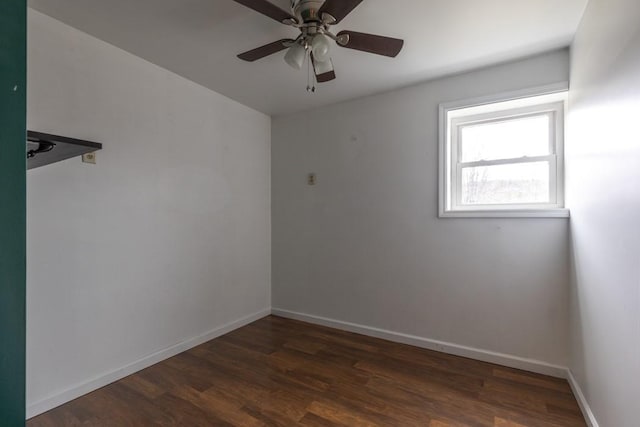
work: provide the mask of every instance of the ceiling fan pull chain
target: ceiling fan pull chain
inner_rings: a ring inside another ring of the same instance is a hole
[[[315,93],[316,89],[315,82],[315,77],[313,77],[313,87],[311,84],[311,78],[312,80],[311,73],[311,56],[310,51],[307,55],[307,63],[308,67],[307,78],[307,91],[310,93]]]
[[[310,69],[309,56],[307,53],[307,59],[306,57],[307,63],[307,86],[306,88],[307,92],[311,92],[310,81]]]
[[[312,59],[311,58],[311,50],[309,53],[309,71],[310,79],[312,83],[312,93],[315,93],[316,89],[316,84],[315,73]]]

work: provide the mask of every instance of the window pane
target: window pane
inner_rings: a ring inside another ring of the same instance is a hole
[[[462,162],[473,162],[483,160],[492,160],[549,155],[550,137],[549,133],[550,119],[548,114],[514,119],[497,122],[465,126],[461,127],[461,136]]]
[[[462,168],[462,185],[461,204],[466,205],[482,205],[524,203],[550,203],[549,184],[549,176],[550,164],[546,162],[539,162]]]

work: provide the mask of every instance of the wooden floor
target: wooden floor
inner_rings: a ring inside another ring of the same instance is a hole
[[[271,316],[179,355],[30,420],[26,426],[133,426],[156,425],[213,426],[418,426],[434,427],[457,426],[586,426],[577,404],[566,381],[299,322]]]

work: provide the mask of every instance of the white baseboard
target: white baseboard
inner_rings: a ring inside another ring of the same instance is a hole
[[[600,427],[591,408],[579,384],[569,368],[567,371],[567,378],[570,385],[582,412],[589,427]]]
[[[145,357],[128,365],[74,386],[62,392],[28,405],[27,410],[27,419],[31,418],[155,364],[244,326],[271,314],[278,316],[302,321],[414,346],[509,367],[561,378],[567,378],[589,427],[600,427],[578,383],[569,369],[539,361],[425,338],[347,322],[274,308],[264,310],[223,325],[199,336],[194,337]]]
[[[386,330],[332,319],[274,308],[272,314],[278,316],[320,325],[396,342],[445,353],[500,365],[564,379],[567,375],[567,368],[546,363],[541,361],[464,346]]]
[[[27,410],[27,419],[31,418],[100,388],[185,351],[267,316],[271,313],[271,309],[265,309],[258,312],[228,323],[203,334],[189,339],[147,356],[137,361],[74,386],[64,391],[28,405]]]

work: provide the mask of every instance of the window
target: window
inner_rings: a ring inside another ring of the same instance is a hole
[[[440,190],[440,217],[504,217],[508,216],[527,217],[541,216],[568,217],[568,212],[564,207],[563,152],[564,118],[566,95],[566,87],[564,91],[535,96],[506,96],[507,101],[490,102],[483,100],[441,105]]]

